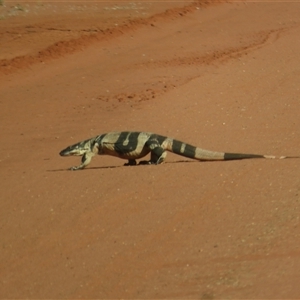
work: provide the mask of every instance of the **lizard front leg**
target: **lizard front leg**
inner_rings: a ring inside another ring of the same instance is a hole
[[[133,166],[137,164],[135,159],[129,159],[127,163],[124,164],[124,166]]]
[[[74,166],[69,169],[70,170],[78,170],[83,169],[90,163],[92,158],[95,154],[92,152],[88,152],[86,153],[82,156],[81,163],[79,166]]]
[[[92,151],[89,151],[87,152],[82,156],[81,163],[79,166],[74,166],[69,169],[71,170],[77,170],[84,169],[91,161],[92,157],[96,155],[99,151],[99,145],[96,143],[95,143],[92,148]]]

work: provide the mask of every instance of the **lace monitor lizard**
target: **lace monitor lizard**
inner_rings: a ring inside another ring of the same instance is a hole
[[[74,155],[82,157],[80,165],[71,167],[70,170],[77,170],[85,168],[91,161],[92,157],[96,155],[109,155],[128,160],[129,161],[123,165],[137,165],[136,160],[145,157],[148,153],[152,153],[149,161],[140,161],[140,164],[155,164],[155,165],[163,163],[166,157],[167,151],[189,158],[202,161],[223,160],[233,160],[257,158],[275,158],[275,156],[254,154],[231,153],[211,151],[199,148],[171,138],[148,132],[143,132],[125,131],[123,132],[109,132],[78,143],[70,146],[58,153],[62,156],[70,156]]]

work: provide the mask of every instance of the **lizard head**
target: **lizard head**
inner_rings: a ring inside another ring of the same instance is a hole
[[[81,156],[85,154],[87,152],[91,151],[90,142],[91,144],[90,140],[86,140],[70,146],[66,148],[59,153],[62,156]]]

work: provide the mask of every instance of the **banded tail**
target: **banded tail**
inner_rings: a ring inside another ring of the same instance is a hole
[[[251,154],[235,153],[218,152],[207,150],[193,146],[194,145],[187,144],[177,140],[172,140],[168,145],[167,150],[174,153],[188,158],[207,161],[222,160],[238,160],[245,159],[260,158],[273,159],[277,157],[270,155]],[[280,158],[285,158],[284,156]]]

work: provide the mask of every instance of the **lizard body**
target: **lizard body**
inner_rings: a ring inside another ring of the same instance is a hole
[[[136,160],[145,157],[150,152],[151,156],[149,161],[141,161],[140,164],[160,164],[164,162],[168,151],[185,157],[202,161],[217,160],[232,160],[258,158],[276,158],[273,156],[254,154],[231,153],[221,152],[216,152],[199,148],[183,142],[167,137],[147,132],[123,131],[125,132],[111,132],[97,136],[70,146],[58,153],[62,156],[72,156],[70,155],[82,156],[81,164],[70,168],[70,170],[76,170],[85,168],[90,163],[93,156],[97,155],[109,155],[128,160],[128,162],[124,165],[137,165]]]

